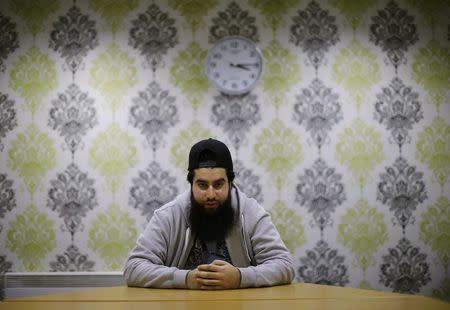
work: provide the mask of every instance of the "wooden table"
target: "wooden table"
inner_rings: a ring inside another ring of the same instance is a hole
[[[450,304],[442,301],[423,296],[399,294],[377,291],[299,283],[288,285],[264,288],[243,289],[222,291],[202,291],[171,289],[152,289],[121,287],[100,288],[87,290],[7,300],[0,303],[0,309],[17,310],[15,309],[38,310],[106,309],[110,310],[123,309],[151,309],[166,310],[170,309],[197,310],[227,310],[254,309],[259,310],[296,309],[331,309],[336,310],[371,309],[394,310],[400,309],[411,310],[450,310]]]

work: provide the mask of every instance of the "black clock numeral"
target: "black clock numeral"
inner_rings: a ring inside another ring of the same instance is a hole
[[[232,83],[232,88],[235,89],[236,89],[238,85],[236,84],[238,83]]]
[[[216,54],[213,54],[213,58],[216,59],[221,59],[222,58],[222,54],[218,53],[214,53]]]
[[[244,86],[247,86],[248,84],[247,80],[243,80],[242,83]]]
[[[250,74],[250,78],[253,79],[255,79],[255,74]]]
[[[218,79],[220,77],[220,73],[218,72],[214,72],[214,75],[213,75],[215,79]]]
[[[252,58],[256,57],[256,52],[255,51],[251,51],[249,54],[250,57]]]
[[[212,68],[216,68],[217,66],[218,65],[214,62],[212,62],[208,65]]]
[[[238,48],[239,44],[240,43],[236,41],[232,41],[230,44],[231,48],[235,48],[234,49]]]
[[[222,83],[223,87],[224,86],[227,84],[227,80],[223,80]]]

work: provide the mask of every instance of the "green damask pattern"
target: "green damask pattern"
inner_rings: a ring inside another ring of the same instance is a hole
[[[209,10],[217,5],[217,0],[191,0],[187,1],[183,0],[169,0],[169,5],[174,9],[179,11],[185,18],[188,24],[190,25],[192,33],[195,34],[196,30],[203,24],[203,19]]]
[[[450,277],[445,277],[447,278],[444,278],[440,285],[440,288],[438,289],[432,289],[432,295],[433,297],[449,301],[450,303]]]
[[[48,55],[41,52],[37,47],[33,46],[24,54],[19,56],[17,61],[14,64],[10,73],[9,86],[14,90],[19,93],[21,97],[25,100],[27,108],[29,108],[33,116],[36,112],[49,92],[55,89],[57,85],[56,64]]]
[[[291,53],[289,49],[283,48],[278,40],[272,40],[266,48],[262,50],[265,62],[265,66],[262,78],[262,87],[269,97],[269,103],[274,105],[278,109],[280,105],[286,102],[286,98],[285,94],[300,81],[300,72],[299,65],[297,62],[297,57]]]
[[[387,229],[384,219],[384,214],[377,211],[377,209],[369,205],[367,201],[363,199],[359,199],[353,208],[347,210],[347,211],[342,217],[339,225],[338,226],[338,233],[337,240],[351,251],[355,255],[356,263],[362,268],[364,276],[362,283],[365,284],[365,272],[370,265],[374,263],[373,256],[377,249],[388,240]]]
[[[450,49],[443,46],[436,40],[432,40],[417,52],[414,57],[414,60],[412,64],[412,76],[417,83],[423,86],[428,93],[430,99],[437,107],[438,113],[441,104],[450,104],[449,96],[450,70]]]
[[[412,5],[416,7],[418,12],[423,16],[431,28],[433,36],[439,21],[443,21],[449,16],[445,14],[448,13],[448,0],[408,0],[407,2]]]
[[[99,133],[93,140],[89,149],[89,165],[93,168],[99,170],[99,172],[105,179],[111,191],[115,194],[121,183],[121,179],[129,169],[135,166],[137,162],[137,149],[135,143],[135,139],[119,127],[116,123],[112,123],[105,131]]]
[[[203,96],[207,91],[209,86],[207,78],[204,72],[204,63],[207,56],[207,50],[201,48],[197,42],[192,41],[185,50],[180,52],[174,59],[170,71],[171,82],[176,86],[180,87],[183,92],[191,104],[193,109],[197,110],[202,103]]]
[[[332,78],[345,89],[356,104],[359,110],[361,103],[371,103],[371,101],[367,100],[367,95],[371,87],[380,81],[381,76],[379,67],[376,56],[369,48],[365,48],[360,42],[354,39],[336,55],[335,62],[332,67]]]
[[[117,31],[127,14],[138,6],[139,2],[138,0],[90,0],[90,8],[98,12],[107,22],[110,26],[113,33]]]
[[[100,92],[110,106],[114,113],[120,105],[123,104],[123,98],[129,89],[137,83],[137,69],[135,65],[135,60],[129,56],[126,52],[122,51],[116,43],[113,43],[105,52],[99,55],[96,59],[92,61],[92,66],[89,73],[89,84]]]
[[[426,164],[429,169],[433,171],[435,178],[443,191],[444,186],[448,181],[450,174],[450,125],[446,123],[444,119],[438,116],[434,118],[431,126],[425,127],[423,131],[419,133],[416,145],[417,150],[417,154],[416,156],[419,161]]]
[[[370,176],[370,172],[376,165],[381,163],[385,159],[384,150],[384,146],[379,133],[372,128],[366,125],[360,118],[354,120],[351,126],[339,134],[336,146],[336,155],[339,162],[343,165],[347,166],[351,172],[356,182],[362,190]]]
[[[302,246],[306,241],[306,239],[303,225],[302,224],[302,217],[296,214],[296,212],[286,207],[285,203],[281,200],[277,200],[274,205],[269,211],[273,222],[280,234],[284,243],[291,253],[295,253],[296,249]]]
[[[117,204],[111,204],[105,212],[99,214],[92,220],[89,232],[88,247],[99,254],[105,262],[109,270],[121,270],[129,252],[135,243],[137,235],[137,231],[134,219],[130,217],[128,213],[121,210]]]
[[[24,132],[17,135],[16,139],[12,141],[10,149],[8,153],[8,165],[12,170],[17,171],[18,175],[23,178],[28,191],[33,196],[37,188],[41,182],[41,178],[45,176],[51,169],[55,167],[56,161],[56,150],[54,146],[54,141],[45,133],[40,131],[38,127],[34,124],[30,124]]]
[[[298,0],[285,0],[281,1],[277,0],[248,0],[249,4],[256,8],[265,16],[266,20],[266,25],[275,33],[277,29],[280,25],[284,25],[287,20],[284,15],[288,13],[298,5]]]
[[[422,216],[422,219],[420,223],[420,231],[419,235],[421,240],[426,244],[430,246],[437,255],[448,275],[450,264],[450,202],[448,198],[442,195],[437,202],[433,206],[429,206]]]
[[[29,30],[34,37],[39,32],[43,31],[43,24],[48,20],[49,16],[57,11],[59,7],[59,0],[32,0],[34,1],[26,0],[9,0],[10,6],[13,12],[18,15],[25,20]]]
[[[282,185],[286,182],[287,174],[297,165],[303,160],[303,155],[302,146],[299,142],[301,140],[294,130],[285,126],[282,121],[278,119],[274,119],[268,128],[263,129],[261,134],[257,137],[256,142],[253,148],[255,161],[259,165],[265,168],[272,176],[277,189],[280,190]]]
[[[188,167],[188,156],[190,149],[194,143],[204,139],[211,138],[215,138],[215,136],[210,130],[205,128],[201,125],[199,121],[195,120],[184,130],[181,130],[179,135],[175,137],[171,149],[171,161],[175,166],[179,168],[184,172],[186,172]]]
[[[329,3],[340,10],[350,24],[354,32],[359,25],[362,19],[364,19],[364,13],[378,1],[376,0],[355,1],[353,0],[328,0]]]
[[[42,270],[41,262],[46,256],[50,252],[56,247],[56,241],[55,228],[52,221],[45,213],[41,212],[32,204],[27,207],[23,213],[17,215],[15,219],[9,223],[9,229],[7,233],[6,247],[16,254],[18,258],[22,261],[25,271],[38,271]]]

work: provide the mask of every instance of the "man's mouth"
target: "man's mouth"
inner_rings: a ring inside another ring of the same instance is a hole
[[[217,208],[219,204],[217,201],[208,201],[210,202],[206,202],[204,205],[205,208],[209,209],[213,208]]]

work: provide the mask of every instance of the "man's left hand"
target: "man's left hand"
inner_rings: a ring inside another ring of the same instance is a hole
[[[223,289],[232,289],[239,288],[241,279],[241,275],[239,269],[235,267],[229,263],[221,260],[216,260],[209,264],[199,265],[197,269],[198,270],[197,277],[197,281],[200,286],[200,289],[212,290]]]

